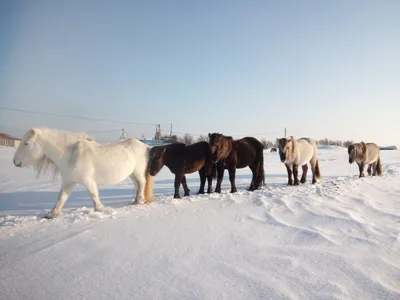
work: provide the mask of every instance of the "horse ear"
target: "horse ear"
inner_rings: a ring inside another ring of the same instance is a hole
[[[292,136],[290,136],[290,140],[293,141],[294,141],[294,137]]]
[[[209,139],[211,136],[211,134],[209,132],[208,135]]]
[[[35,136],[37,133],[37,131],[33,128],[31,128],[30,132],[31,136]]]

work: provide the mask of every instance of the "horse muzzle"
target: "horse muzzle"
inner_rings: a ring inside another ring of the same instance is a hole
[[[15,160],[13,161],[15,166],[18,167],[22,167],[22,163],[21,161],[18,165]]]

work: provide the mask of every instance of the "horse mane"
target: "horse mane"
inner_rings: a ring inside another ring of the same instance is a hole
[[[234,146],[234,141],[232,136],[227,136],[221,133],[214,133],[210,135],[209,134],[210,138],[212,135],[217,136],[219,136],[220,140],[218,154],[218,159],[224,159],[229,156]]]
[[[67,145],[75,143],[79,140],[84,139],[88,141],[95,141],[95,139],[86,133],[82,132],[75,132],[65,131],[49,128],[44,127],[42,128],[34,128],[33,130],[37,133],[41,134],[43,136],[51,136],[58,140],[61,143]],[[43,154],[41,158],[36,161],[33,166],[37,179],[44,174],[50,169],[52,173],[53,183],[55,182],[59,174],[59,167],[50,158]]]
[[[38,178],[44,174],[51,168],[52,175],[53,179],[53,183],[55,182],[59,174],[59,169],[57,165],[49,158],[45,155],[43,155],[33,166],[34,170],[36,174],[36,178]]]

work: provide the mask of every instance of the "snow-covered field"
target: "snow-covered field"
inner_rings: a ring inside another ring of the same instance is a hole
[[[250,170],[246,168],[237,171],[238,194],[229,194],[229,180],[224,177],[223,194],[195,195],[199,185],[198,174],[188,175],[188,184],[194,196],[173,201],[173,176],[165,166],[155,180],[155,201],[149,206],[130,206],[134,188],[129,180],[120,185],[101,187],[100,198],[107,207],[105,213],[94,213],[88,193],[82,188],[74,191],[65,206],[61,217],[49,221],[40,218],[55,204],[60,182],[53,184],[49,176],[36,180],[32,170],[15,168],[12,163],[13,149],[0,147],[0,299],[208,299],[399,299],[400,293],[400,151],[381,151],[384,176],[359,179],[357,165],[349,165],[345,148],[319,149],[322,180],[316,185],[310,185],[311,171],[305,185],[294,187],[286,185],[286,171],[277,154],[265,152],[266,188],[252,193],[245,190],[250,182]]]

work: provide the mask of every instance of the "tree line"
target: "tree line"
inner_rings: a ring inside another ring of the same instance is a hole
[[[208,135],[200,135],[200,136],[196,138],[188,133],[186,135],[180,136],[175,135],[169,136],[165,136],[161,137],[162,140],[167,143],[174,142],[180,142],[189,145],[197,142],[204,141],[208,142],[209,140]],[[320,145],[329,145],[336,146],[347,147],[353,143],[353,141],[351,140],[339,141],[341,140],[331,140],[326,138],[324,139],[316,140],[317,144]],[[276,141],[269,141],[263,138],[259,141],[264,145],[264,149],[273,148],[273,147],[277,147]]]

